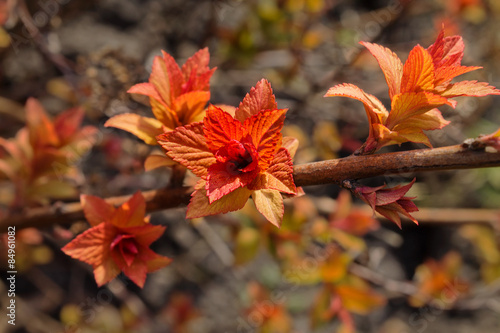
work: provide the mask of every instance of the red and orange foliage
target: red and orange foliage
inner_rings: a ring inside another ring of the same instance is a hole
[[[256,282],[250,282],[247,286],[247,292],[252,304],[245,311],[247,318],[252,321],[253,326],[258,326],[258,333],[286,333],[291,331],[292,327],[292,318],[287,309],[282,299],[273,299],[271,292],[262,285]]]
[[[70,109],[60,114],[53,120],[49,119],[42,105],[35,98],[29,98],[26,104],[26,126],[19,130],[13,139],[0,138],[0,175],[8,178],[14,186],[14,199],[8,204],[12,207],[21,207],[25,205],[46,204],[51,198],[56,199],[71,197],[78,195],[74,185],[64,177],[74,175],[78,173],[76,166],[77,161],[90,150],[96,140],[97,129],[92,126],[81,127],[84,114],[83,108],[76,108]]]
[[[295,149],[296,143],[294,138],[282,138],[281,131],[287,109],[278,109],[270,84],[265,80],[261,80],[246,96],[238,107],[232,114],[212,105],[208,109],[207,113],[203,121],[184,126],[158,136],[158,141],[172,159],[186,167],[201,178],[196,185],[187,212],[187,218],[193,218],[224,213],[241,209],[251,195],[258,210],[274,225],[279,226],[283,218],[283,199],[280,192],[292,195],[297,193],[292,174],[293,170],[292,157],[287,147]]]
[[[120,114],[111,118],[105,123],[105,127],[115,127],[130,132],[148,144],[157,145],[156,136],[177,127],[202,120],[204,116],[206,105],[210,98],[209,81],[216,68],[208,68],[210,57],[208,47],[200,50],[188,59],[182,67],[178,66],[173,57],[162,50],[162,55],[154,58],[152,69],[148,83],[139,83],[128,89],[128,93],[144,95],[148,97],[155,118],[146,117],[131,113]],[[163,166],[171,166],[175,164],[171,159],[164,155],[151,154],[146,160],[144,166],[147,171]]]
[[[329,89],[325,97],[341,96],[356,99],[363,103],[369,122],[369,137],[359,152],[365,154],[372,153],[387,145],[400,144],[409,141],[424,144],[432,148],[430,141],[423,131],[441,129],[449,123],[442,117],[441,112],[436,108],[445,105],[455,107],[457,102],[451,99],[458,96],[474,96],[499,95],[500,91],[485,82],[470,81],[450,82],[457,76],[481,68],[474,66],[461,66],[464,50],[464,44],[461,36],[444,37],[444,30],[442,30],[433,44],[426,49],[418,45],[414,47],[404,65],[398,57],[389,49],[373,43],[361,42],[376,59],[383,72],[389,88],[389,96],[391,100],[391,112],[387,111],[382,102],[372,95],[366,93],[358,87],[351,84],[340,84]]]
[[[155,118],[144,117],[136,114],[128,113],[111,117],[104,126],[120,128],[133,134],[148,144],[157,145],[156,136],[180,126],[199,121],[203,119],[205,107],[210,98],[209,81],[215,70],[208,67],[210,57],[207,47],[197,52],[180,68],[172,57],[162,50],[162,57],[158,56],[154,58],[152,70],[148,83],[139,83],[130,88],[128,92],[148,96],[153,113]]]
[[[469,288],[469,284],[458,277],[460,268],[462,264],[462,260],[459,254],[455,252],[449,252],[439,261],[432,259],[427,260],[425,263],[417,267],[414,278],[418,289],[416,293],[410,296],[408,300],[411,305],[416,307],[420,307],[432,302],[439,304],[440,308],[450,308],[460,296],[468,292]]]
[[[148,247],[163,234],[165,227],[149,224],[149,216],[145,216],[146,204],[141,192],[137,192],[126,202],[117,208],[100,198],[89,195],[81,195],[81,201],[85,216],[92,227],[81,234],[61,249],[64,253],[72,257],[92,265],[96,282],[100,286],[114,279],[121,271],[140,287],[144,286],[147,274],[166,266],[170,263],[171,259],[157,254]]]
[[[386,188],[386,185],[375,187],[362,186],[355,189],[355,193],[371,206],[373,210],[379,213],[396,224],[401,228],[401,223],[400,214],[418,224],[418,221],[409,213],[418,211],[417,207],[411,200],[416,197],[406,197],[405,195],[414,183],[416,179],[413,179],[410,183],[404,186],[400,185],[390,188]]]

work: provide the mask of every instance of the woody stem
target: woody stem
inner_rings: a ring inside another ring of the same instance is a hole
[[[293,174],[296,186],[304,186],[334,183],[341,186],[344,180],[362,179],[382,175],[391,175],[415,172],[492,167],[500,166],[500,152],[491,153],[482,149],[472,149],[463,145],[456,145],[447,147],[360,156],[350,156],[345,158],[309,163],[295,166]],[[85,218],[79,201],[74,203],[57,203],[51,206],[28,210],[21,214],[12,215],[0,221],[0,232],[5,232],[9,226],[14,226],[18,229],[29,227],[45,227],[55,224],[65,224]],[[192,188],[184,187],[179,188],[154,190],[143,192],[147,205],[147,212],[185,206],[189,201]],[[128,200],[131,196],[121,196],[105,199],[109,204],[119,205]]]

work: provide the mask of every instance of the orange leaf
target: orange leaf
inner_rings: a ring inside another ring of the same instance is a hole
[[[402,133],[417,132],[421,132],[421,130],[429,130],[440,129],[449,124],[449,121],[445,120],[442,116],[441,112],[437,109],[432,109],[423,114],[416,116],[412,117],[406,121],[395,126],[392,130]],[[413,141],[412,139],[408,141]]]
[[[287,137],[287,136],[282,138],[282,147],[287,149],[292,159],[293,159],[299,146],[299,140],[293,137]]]
[[[110,256],[110,245],[116,235],[117,230],[110,223],[102,223],[87,230],[78,236],[65,246],[62,249],[63,252],[73,258],[84,262],[93,266],[95,272],[96,282],[100,286],[108,282],[119,274],[119,269]]]
[[[371,43],[365,42],[359,42],[368,49],[371,54],[377,59],[378,63],[384,74],[387,84],[389,88],[389,95],[392,100],[394,95],[400,93],[401,81],[403,70],[403,65],[401,61],[394,52],[389,49],[379,45]]]
[[[232,140],[241,140],[245,131],[241,123],[230,115],[222,110],[210,104],[203,122],[203,128],[207,146],[214,152],[228,144]],[[254,142],[255,146],[258,143]]]
[[[277,150],[281,145],[281,130],[283,126],[287,109],[275,109],[273,110],[263,110],[256,114],[246,119],[243,125],[248,131],[256,148],[259,155],[259,166],[262,170],[266,170],[269,166]]]
[[[169,107],[172,103],[172,99],[170,78],[169,73],[166,62],[163,58],[159,56],[155,56],[153,60],[152,70],[150,76],[149,81],[160,96],[160,99],[154,98],[155,100],[162,101]],[[155,114],[156,118],[161,121],[161,119]]]
[[[2,173],[11,180],[16,179],[16,173],[14,169],[11,164],[7,163],[7,161],[2,159],[0,159],[0,173]]]
[[[202,178],[206,178],[208,167],[217,161],[206,144],[203,129],[203,123],[199,122],[180,127],[173,131],[162,134],[157,137],[158,143],[167,151],[167,155],[177,162],[185,166],[189,169],[196,175]]]
[[[133,134],[148,144],[153,145],[157,145],[156,136],[164,132],[163,127],[161,122],[155,119],[141,116],[136,114],[130,113],[124,113],[126,114],[121,114],[108,119],[104,125],[106,127],[113,127],[121,129]]]
[[[146,223],[145,221],[146,205],[145,200],[141,192],[138,191],[133,194],[129,200],[124,203],[119,207],[115,209],[112,218],[110,222],[115,226],[121,228],[126,228],[133,227],[142,226]]]
[[[252,198],[258,211],[270,222],[274,225],[279,228],[283,219],[284,209],[282,196],[279,191],[275,190],[265,189],[264,190],[252,191]]]
[[[163,101],[150,98],[150,104],[154,115],[156,119],[160,121],[167,129],[173,129],[181,125],[179,122],[176,112],[163,102]]]
[[[468,284],[456,277],[462,264],[462,259],[458,253],[450,251],[438,261],[430,259],[423,264],[417,267],[414,277],[418,286],[418,292],[413,295],[408,300],[411,305],[419,307],[424,305],[433,299],[441,300],[440,303],[446,307],[451,306],[460,295],[468,291]]]
[[[59,139],[56,133],[54,125],[47,116],[43,107],[39,101],[33,98],[28,98],[26,105],[26,119],[31,146],[35,148],[39,147],[50,146],[55,147],[59,146]]]
[[[457,76],[482,68],[483,67],[477,66],[449,66],[445,67],[440,67],[436,68],[435,73],[435,86],[446,86],[451,80]]]
[[[106,221],[110,221],[115,211],[115,208],[104,200],[98,197],[90,195],[81,195],[80,199],[82,207],[85,217],[90,224],[94,226]]]
[[[449,85],[451,86],[439,94],[448,98],[460,96],[473,96],[480,97],[493,94],[494,95],[499,95],[500,91],[486,82],[468,81],[462,81]]]
[[[247,187],[252,190],[271,189],[290,194],[296,194],[297,190],[293,180],[293,166],[290,155],[286,149],[282,147],[278,151],[273,160],[269,168]]]
[[[127,92],[127,93],[144,95],[152,98],[156,100],[162,100],[161,96],[155,88],[151,83],[140,83],[131,87]]]
[[[345,284],[335,287],[335,293],[341,297],[343,308],[351,312],[362,315],[365,315],[372,311],[376,308],[385,305],[386,299],[372,290],[364,283],[360,282],[355,285],[349,285]]]
[[[220,199],[210,204],[205,189],[201,189],[194,192],[193,194],[187,210],[186,217],[190,219],[204,216],[222,214],[241,209],[246,203],[252,192],[245,187],[241,187],[234,190],[235,191],[230,192]]]
[[[277,109],[277,104],[270,84],[267,80],[263,79],[256,83],[255,87],[251,88],[250,92],[246,95],[235,112],[235,118],[243,123],[246,119],[256,114],[262,110],[270,110]]]
[[[175,109],[177,113],[178,119],[180,123],[185,124],[191,123],[203,120],[203,115],[205,108],[206,103],[210,100],[210,93],[207,91],[193,91],[181,95],[174,101]]]
[[[153,154],[155,155],[149,155],[146,159],[144,163],[144,167],[145,171],[149,171],[160,167],[166,167],[171,166],[176,164],[176,162],[169,157],[164,155],[159,155]]]
[[[401,93],[409,92],[428,91],[434,89],[434,79],[435,81],[433,59],[429,53],[419,45],[417,45],[411,50],[408,58],[403,67],[403,73],[401,83]]]
[[[159,255],[155,253],[155,255],[149,258],[150,259],[146,262],[147,268],[147,272],[153,272],[164,267],[168,265],[172,262],[172,259],[164,256]]]
[[[128,232],[134,235],[136,241],[140,244],[145,247],[149,247],[152,243],[161,237],[164,232],[166,228],[165,226],[155,225],[149,225],[148,223],[147,228],[143,226],[132,227],[127,229],[127,233]]]
[[[334,283],[339,281],[345,277],[347,273],[347,268],[352,259],[351,260],[350,256],[336,248],[332,248],[334,249],[329,256],[323,263],[320,268],[321,280],[326,283]]]
[[[336,96],[353,98],[362,102],[365,106],[367,113],[373,114],[375,118],[379,120],[380,123],[383,123],[387,117],[389,113],[381,102],[374,96],[366,93],[361,89],[355,85],[344,83],[345,84],[340,84],[330,88],[324,96],[325,97],[332,97]]]
[[[385,124],[387,128],[391,129],[396,125],[408,121],[409,125],[412,121],[407,118],[409,118],[423,114],[435,108],[446,104],[450,104],[446,98],[432,93],[420,91],[416,93],[412,92],[399,94],[392,99],[391,111]]]
[[[207,47],[198,51],[186,61],[186,62],[182,67],[182,74],[184,77],[184,82],[186,82],[186,86],[185,90],[189,89],[189,91],[198,91],[196,90],[207,91],[209,88],[209,81],[216,68],[209,70],[209,52]]]
[[[27,166],[31,163],[29,156],[26,156],[26,152],[22,149],[31,147],[22,147],[25,146],[18,138],[8,140],[0,137],[0,145],[14,160],[19,166]]]

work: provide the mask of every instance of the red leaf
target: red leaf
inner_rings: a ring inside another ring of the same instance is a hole
[[[481,136],[475,140],[487,146],[492,147],[499,152],[500,152],[500,129],[495,132],[491,134],[487,135]]]
[[[405,195],[414,183],[416,179],[414,179],[409,184],[402,186],[403,185],[398,185],[392,188],[385,188],[386,185],[374,188],[365,186],[356,188],[355,192],[364,200],[371,205],[372,208],[387,218],[395,223],[401,228],[401,221],[399,216],[400,214],[407,217],[417,224],[418,224],[417,220],[408,213],[418,211],[418,209],[412,201],[410,200],[414,198],[403,197]]]
[[[403,197],[408,191],[415,182],[417,180],[414,178],[411,182],[404,186],[400,185],[390,188],[383,188],[377,190],[377,197],[376,204],[377,206],[384,205],[395,202]]]
[[[69,142],[72,137],[76,134],[81,124],[84,114],[84,110],[80,107],[70,109],[60,114],[54,121],[54,127],[62,145],[64,145]]]
[[[262,110],[268,110],[277,109],[277,104],[270,84],[267,80],[263,79],[256,84],[245,97],[235,112],[235,118],[243,123],[246,119],[258,113]]]
[[[433,59],[434,64],[436,68],[443,66],[456,66],[460,65],[463,56],[465,45],[464,45],[462,37],[458,36],[454,36],[444,37],[444,29],[442,29],[439,34],[436,40],[432,45],[427,48],[427,50]]]
[[[195,90],[207,91],[209,88],[209,81],[212,75],[216,68],[209,70],[209,60],[210,58],[208,48],[204,48],[195,53],[192,57],[190,57],[182,67],[182,72],[186,85],[183,92],[190,91],[197,91]]]
[[[127,229],[128,232],[134,235],[136,241],[140,244],[145,247],[149,247],[153,242],[160,238],[165,231],[166,227],[158,225],[147,225],[147,227],[142,226],[130,228]]]
[[[149,81],[154,87],[161,99],[156,99],[164,102],[168,106],[170,106],[172,102],[172,98],[170,82],[170,78],[166,62],[163,58],[159,56],[155,56],[152,67],[152,71],[150,76]],[[162,120],[157,117],[160,121]]]
[[[141,288],[145,287],[144,286],[147,274],[147,266],[146,262],[139,261],[135,261],[132,265],[123,267],[122,270],[124,274],[125,275],[138,286]]]
[[[241,174],[233,172],[228,171],[225,163],[215,163],[209,167],[207,180],[206,187],[206,191],[209,198],[209,202],[212,203],[233,191],[245,185],[249,182],[248,178],[248,174],[243,173]],[[255,177],[255,174],[250,174],[250,177]]]
[[[80,199],[82,207],[85,217],[90,224],[94,226],[106,221],[110,221],[115,211],[115,208],[102,199],[98,197],[90,195],[81,195]]]
[[[183,75],[181,71],[174,58],[167,53],[162,50],[161,52],[168,76],[169,81],[170,93],[170,103],[167,103],[170,107],[174,100],[183,93],[182,88],[184,82]]]

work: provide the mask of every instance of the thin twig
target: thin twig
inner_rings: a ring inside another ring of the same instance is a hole
[[[408,296],[414,295],[419,289],[412,283],[408,281],[401,281],[390,279],[383,275],[364,266],[352,262],[349,266],[349,272],[370,282],[374,284],[382,287],[386,290],[398,294]]]

